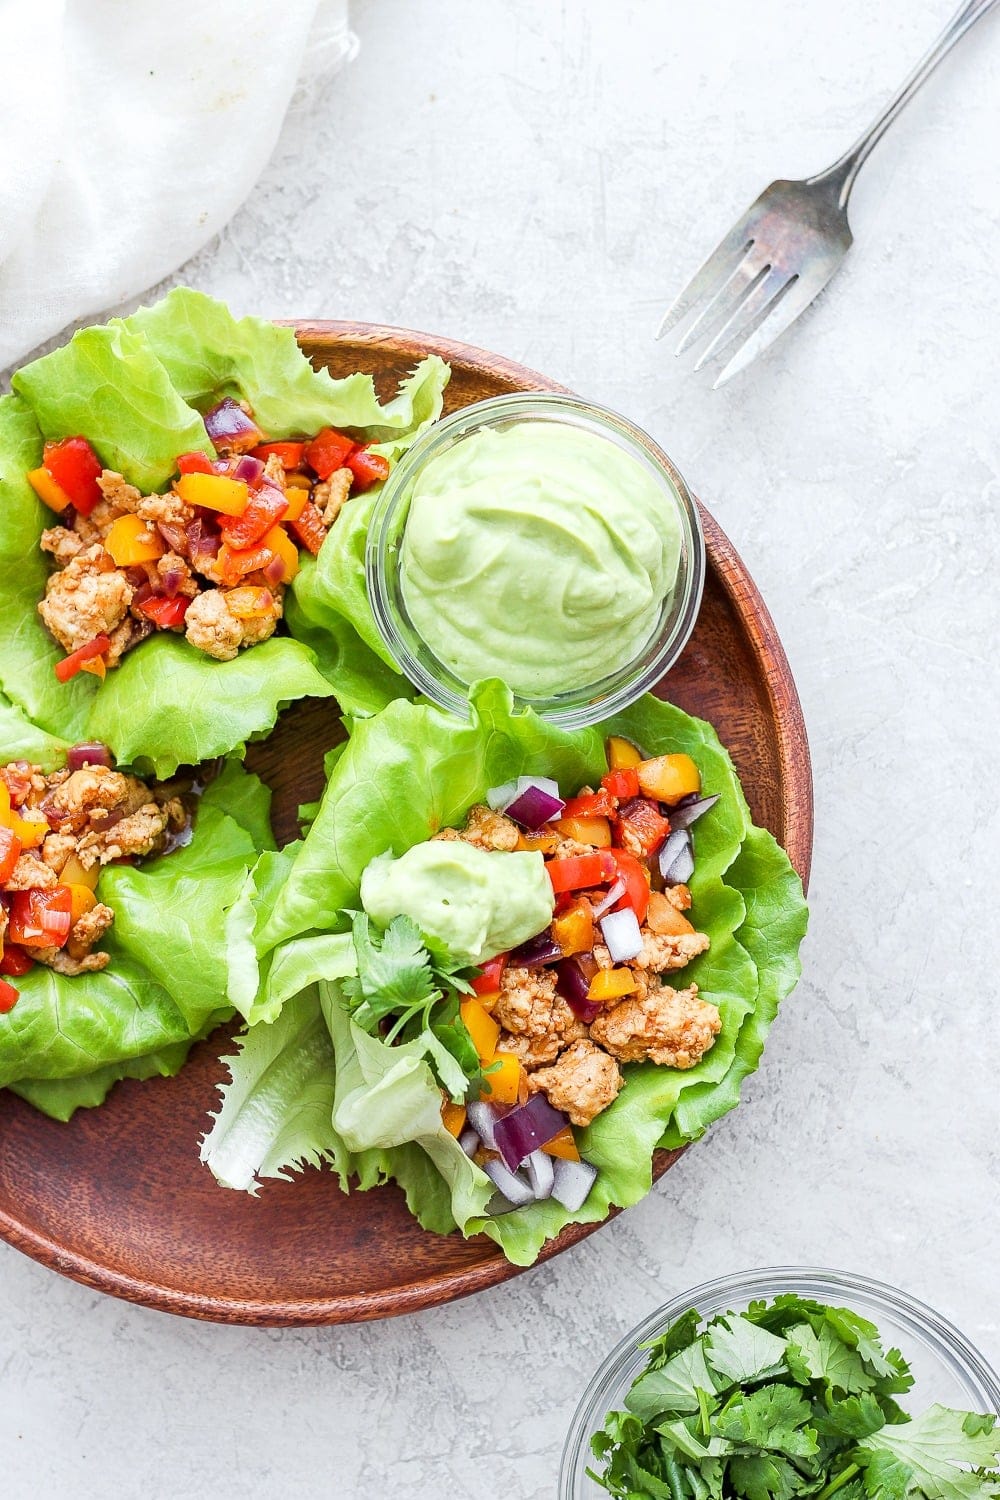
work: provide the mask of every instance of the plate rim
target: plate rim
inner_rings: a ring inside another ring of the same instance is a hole
[[[90,1288],[151,1309],[215,1323],[243,1326],[321,1326],[372,1321],[449,1303],[495,1286],[533,1268],[514,1266],[501,1255],[460,1271],[421,1277],[385,1293],[362,1291],[313,1299],[241,1299],[189,1292],[112,1270],[85,1254],[68,1250],[50,1236],[19,1223],[10,1213],[0,1208],[0,1239],[41,1265]],[[787,657],[770,612],[734,544],[698,499],[710,567],[749,638],[768,692],[771,722],[774,727],[786,810],[784,846],[807,891],[811,866],[814,825],[812,768],[804,714]],[[293,328],[299,341],[314,347],[346,341],[392,352],[393,357],[418,360],[432,354],[509,383],[512,389],[565,392],[569,389],[528,366],[462,341],[392,325],[345,320],[274,319],[279,326]],[[623,1210],[616,1208],[597,1223],[570,1225],[545,1245],[534,1264],[541,1265],[600,1229]],[[688,1148],[656,1152],[652,1166],[655,1183]]]

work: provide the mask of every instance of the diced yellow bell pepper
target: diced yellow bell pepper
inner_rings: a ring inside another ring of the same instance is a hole
[[[26,474],[28,481],[40,500],[55,512],[62,513],[71,503],[70,498],[61,488],[46,468],[40,467]]]
[[[20,841],[23,849],[35,848],[39,847],[49,832],[49,826],[46,820],[28,820],[23,818],[15,812],[11,812],[7,821],[9,826]]]
[[[100,874],[100,865],[96,862],[88,869],[84,867],[76,855],[72,854],[65,863],[59,876],[60,882],[71,886],[85,887],[91,891],[96,890]]]
[[[571,1125],[567,1125],[541,1148],[544,1152],[552,1156],[571,1161],[579,1161],[580,1157]]]
[[[604,1002],[620,998],[635,991],[637,983],[631,971],[626,968],[615,968],[607,970],[601,969],[594,977],[589,986],[587,999],[596,1002]]]
[[[700,771],[691,757],[683,753],[665,755],[641,762],[637,769],[640,789],[648,797],[669,804],[677,803],[684,797],[700,791],[701,785]]]
[[[225,592],[226,607],[237,618],[243,620],[266,618],[273,614],[275,606],[274,597],[268,588],[252,585],[245,585]]]
[[[630,741],[618,736],[612,736],[608,738],[606,750],[610,770],[635,769],[642,763],[642,756],[640,752]]]
[[[275,525],[265,534],[262,544],[270,549],[281,559],[283,566],[282,582],[287,583],[295,577],[299,569],[299,554],[298,549],[282,525]]]
[[[163,556],[166,550],[166,545],[159,533],[135,514],[126,514],[113,522],[106,536],[104,546],[119,567],[127,567],[155,560]]]
[[[103,681],[106,676],[107,668],[105,660],[102,654],[80,664],[80,670],[91,674]]]
[[[501,1028],[477,998],[469,997],[462,1001],[460,1007],[461,1018],[469,1033],[481,1061],[489,1063],[494,1060]]]
[[[681,935],[693,933],[695,929],[690,921],[661,892],[651,892],[646,921],[651,931],[659,935]]]
[[[92,890],[85,885],[70,883],[61,878],[60,884],[67,886],[71,893],[71,922],[74,926],[78,920],[96,905],[96,898]]]
[[[593,910],[589,903],[580,901],[552,921],[551,929],[552,938],[560,947],[565,956],[591,951],[594,944],[595,933]]]
[[[222,475],[190,473],[181,476],[175,485],[175,490],[187,504],[208,508],[229,516],[237,517],[243,514],[249,501],[249,488],[244,481],[232,479]]]
[[[518,849],[523,851],[536,852],[547,854],[554,852],[559,842],[559,836],[554,834],[534,835],[519,835]]]
[[[288,508],[282,519],[283,522],[291,522],[299,519],[310,499],[311,491],[311,486],[304,476],[298,476],[304,479],[304,484],[298,484],[294,482],[297,476],[292,475],[286,478],[286,486],[285,497]]]
[[[500,1050],[496,1052],[490,1072],[486,1075],[485,1082],[489,1091],[484,1087],[481,1097],[493,1103],[514,1104],[518,1102],[519,1090],[522,1067],[520,1060],[514,1054]]]
[[[572,818],[559,819],[553,825],[563,838],[569,838],[596,847],[611,847],[612,837],[610,822],[606,817]]]
[[[461,1134],[466,1122],[466,1105],[458,1105],[445,1098],[442,1104],[441,1110],[442,1122],[447,1131],[456,1138]]]
[[[5,826],[10,826],[11,814],[11,803],[9,789],[5,781],[0,778],[0,825]]]

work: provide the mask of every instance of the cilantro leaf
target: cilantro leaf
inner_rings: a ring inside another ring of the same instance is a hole
[[[703,1407],[698,1395],[699,1390],[709,1397],[710,1408],[717,1404],[713,1377],[706,1361],[703,1345],[700,1341],[680,1351],[660,1367],[648,1370],[633,1386],[626,1398],[626,1407],[645,1421],[650,1421],[666,1412],[690,1414],[699,1413]]]
[[[647,1369],[655,1369],[666,1363],[673,1355],[693,1344],[698,1337],[701,1319],[697,1309],[692,1308],[675,1320],[659,1338],[642,1344],[640,1348],[649,1351]]]
[[[741,1315],[730,1315],[714,1320],[709,1329],[706,1341],[706,1357],[712,1368],[729,1384],[743,1384],[786,1371],[784,1356],[787,1342]]]
[[[769,1384],[757,1390],[736,1395],[716,1418],[714,1425],[718,1435],[734,1443],[760,1450],[782,1453],[790,1457],[809,1458],[817,1453],[816,1433],[808,1424],[813,1410],[796,1389],[782,1384]]]
[[[352,916],[352,934],[358,968],[357,978],[343,981],[344,991],[352,1010],[352,1018],[366,1030],[372,1033],[380,1020],[400,1010],[412,1012],[440,995],[429,957],[417,925],[407,916],[396,917],[379,939],[373,936],[367,913],[355,912]]]
[[[800,1493],[802,1480],[797,1470],[783,1457],[771,1454],[734,1456],[728,1466],[728,1478],[735,1493],[749,1500],[790,1500]]]
[[[855,1461],[863,1467],[866,1493],[873,1497],[900,1497],[918,1493],[932,1500],[980,1500],[1000,1495],[1000,1476],[994,1469],[1000,1458],[1000,1436],[995,1434],[995,1420],[935,1405],[908,1422],[884,1427],[859,1442]]]
[[[825,1318],[820,1323],[818,1333],[809,1322],[789,1327],[786,1334],[790,1347],[789,1352],[789,1367],[799,1355],[810,1378],[827,1382],[830,1386],[847,1394],[858,1393],[871,1389],[876,1379],[866,1368],[861,1356],[841,1338]]]
[[[814,1410],[813,1425],[818,1433],[826,1437],[856,1440],[865,1438],[878,1431],[886,1424],[886,1414],[876,1397],[868,1391],[858,1396],[850,1396],[843,1400],[830,1403],[825,1410]]]

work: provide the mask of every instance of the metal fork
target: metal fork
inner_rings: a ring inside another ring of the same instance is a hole
[[[954,45],[1000,0],[965,0],[950,23],[868,131],[828,170],[805,180],[778,180],[769,186],[728,233],[667,312],[656,336],[660,339],[700,304],[704,304],[675,350],[679,356],[707,335],[713,335],[694,366],[700,369],[742,338],[742,344],[713,384],[716,389],[744,369],[779,337],[828,283],[841,264],[853,240],[847,212],[850,195],[859,170],[885,132]]]

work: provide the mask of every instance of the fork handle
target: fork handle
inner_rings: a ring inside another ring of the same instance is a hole
[[[828,181],[837,188],[839,206],[845,207],[861,167],[892,123],[959,40],[971,29],[974,24],[999,4],[1000,0],[964,0],[942,34],[906,79],[896,94],[873,124],[845,154],[830,168],[812,178],[811,182]]]

